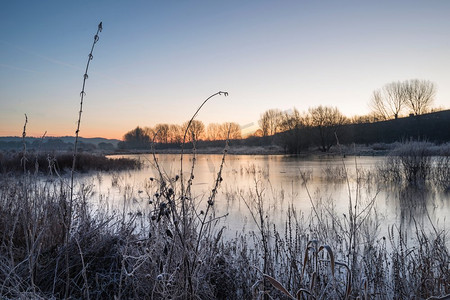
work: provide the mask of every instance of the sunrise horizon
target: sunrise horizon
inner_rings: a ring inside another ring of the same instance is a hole
[[[281,299],[450,299],[449,238],[450,191],[450,0],[395,0],[364,1],[252,0],[204,1],[21,0],[0,3],[0,299]]]
[[[125,133],[137,126],[150,127],[163,123],[179,124],[188,120],[205,98],[218,91],[228,91],[229,97],[213,99],[202,108],[197,118],[206,124],[232,122],[246,128],[247,133],[258,130],[259,117],[269,109],[290,110],[296,107],[301,113],[320,105],[338,108],[347,118],[371,114],[370,102],[374,92],[389,83],[414,79],[433,82],[436,92],[431,109],[448,109],[450,105],[450,59],[447,54],[450,50],[447,14],[450,10],[450,4],[440,0],[430,5],[418,2],[405,4],[388,2],[368,3],[350,2],[346,4],[294,2],[278,5],[268,1],[241,3],[179,3],[175,5],[149,3],[138,1],[130,5],[116,3],[108,5],[104,1],[63,4],[56,1],[43,3],[30,2],[24,7],[12,2],[3,5],[0,23],[0,85],[0,136],[22,135],[24,114],[28,115],[27,136],[69,136],[75,133],[85,64],[97,25],[101,21],[103,26],[89,69],[80,130],[82,136],[121,139]]]

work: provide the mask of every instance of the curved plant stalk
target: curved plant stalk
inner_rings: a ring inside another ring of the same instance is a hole
[[[198,113],[205,104],[209,100],[215,96],[220,95],[228,96],[228,92],[219,91],[205,99],[202,103],[198,108],[189,121],[184,132],[183,139],[181,147],[180,166],[180,178],[181,190],[180,194],[181,206],[181,214],[182,232],[178,232],[183,237],[187,236],[188,223],[187,208],[186,201],[189,197],[190,188],[193,178],[193,172],[195,160],[193,160],[193,165],[188,183],[189,187],[186,190],[184,185],[183,170],[183,162],[184,148],[186,141],[186,137],[189,131],[191,125]],[[193,290],[192,273],[194,269],[187,255],[188,251],[182,237],[181,241],[185,252],[184,263],[186,270],[184,275],[184,279],[186,287],[190,295],[193,295]]]
[[[351,293],[352,275],[350,267],[346,264],[345,263],[335,262],[336,265],[341,267],[345,268],[347,272],[346,281],[346,287],[345,298],[343,299],[349,299]]]
[[[274,278],[266,274],[263,274],[263,277],[269,281],[272,285],[274,287],[283,293],[288,297],[291,299],[296,300],[296,298],[288,292],[286,288],[278,281]]]
[[[180,166],[180,176],[181,190],[181,194],[182,218],[184,223],[186,220],[186,198],[184,185],[183,170],[183,162],[184,148],[186,141],[186,137],[190,127],[193,121],[201,109],[206,103],[209,100],[214,97],[218,95],[221,95],[228,96],[228,92],[226,92],[220,91],[210,96],[205,100],[203,102],[198,108],[190,120],[185,130],[181,147]],[[185,230],[186,226],[185,222],[184,224],[183,222],[183,230]],[[191,173],[190,180],[192,180],[192,175]]]
[[[193,121],[201,109],[206,103],[209,100],[214,97],[218,95],[221,95],[228,96],[228,92],[227,92],[220,91],[208,97],[198,108],[190,120],[185,130],[181,147],[180,166],[180,176],[182,189],[182,193],[184,193],[183,172],[183,162],[184,148],[186,141],[186,137],[189,129]]]
[[[70,195],[69,202],[68,211],[66,211],[65,225],[66,229],[65,238],[65,245],[67,249],[70,238],[70,233],[72,221],[73,200],[74,180],[74,176],[76,164],[76,160],[78,148],[78,142],[81,120],[85,90],[86,81],[88,78],[88,71],[90,63],[93,58],[93,52],[95,45],[99,39],[99,33],[103,30],[101,21],[98,25],[96,35],[95,33],[94,39],[88,58],[85,71],[83,78],[82,90],[80,94],[80,107],[78,115],[77,126],[75,133],[75,138],[72,164],[70,184]],[[66,283],[65,298],[69,297],[70,276],[69,271],[68,260],[68,250],[66,250]]]
[[[283,293],[291,299],[302,299],[302,294],[306,294],[310,298],[315,299],[317,298],[322,299],[324,295],[315,295],[316,284],[320,281],[321,268],[319,267],[319,263],[329,263],[332,277],[333,290],[337,292],[336,277],[335,278],[336,273],[335,269],[338,267],[343,267],[347,270],[345,293],[344,299],[349,299],[351,291],[351,280],[352,278],[350,269],[347,264],[335,261],[335,257],[333,251],[329,245],[323,245],[319,246],[318,240],[312,240],[307,243],[303,264],[303,267],[300,276],[300,282],[305,281],[305,273],[308,262],[311,262],[312,266],[312,273],[310,276],[309,288],[301,288],[296,292],[295,297],[277,280],[267,274],[263,274],[263,278],[269,282],[272,286]],[[323,250],[328,254],[328,259],[319,259],[319,255]],[[306,286],[306,281],[302,283]],[[311,255],[307,254],[311,251]]]
[[[299,300],[303,299],[302,296],[302,294],[306,294],[313,299],[317,299],[316,298],[309,290],[305,289],[301,288],[303,289],[299,289],[296,294],[297,298],[297,300]]]

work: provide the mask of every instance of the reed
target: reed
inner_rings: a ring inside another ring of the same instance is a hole
[[[275,225],[272,208],[267,203],[282,194],[272,189],[263,177],[259,177],[258,192],[229,191],[228,195],[238,201],[245,200],[254,211],[256,221],[263,219],[263,230],[250,231],[246,230],[226,238],[213,204],[207,214],[208,199],[202,200],[191,194],[187,201],[187,228],[183,228],[181,217],[180,179],[161,170],[164,180],[147,178],[144,186],[139,187],[127,182],[128,173],[115,173],[115,189],[121,191],[124,205],[121,210],[93,207],[93,198],[101,198],[102,203],[109,203],[108,195],[99,195],[93,182],[76,185],[71,238],[67,246],[64,237],[65,230],[64,215],[70,190],[69,180],[54,174],[45,179],[28,173],[26,181],[20,176],[10,174],[0,179],[0,294],[3,299],[27,298],[65,298],[67,269],[64,260],[69,252],[69,297],[99,299],[114,296],[121,299],[143,298],[162,299],[183,299],[196,297],[203,299],[249,299],[253,296],[278,298],[287,297],[281,286],[294,298],[339,299],[349,298],[378,299],[442,296],[449,294],[448,250],[446,231],[436,228],[428,233],[418,222],[412,233],[417,243],[411,244],[408,231],[401,227],[392,227],[386,236],[378,236],[376,215],[374,211],[366,218],[362,198],[352,226],[350,217],[337,214],[328,201],[318,201],[322,197],[317,193],[311,198],[318,214],[306,215],[289,204],[284,226]],[[211,187],[211,191],[222,183],[218,176]],[[142,206],[130,206],[135,201],[142,201]],[[255,206],[260,200],[262,208]]]
[[[450,166],[450,153],[448,144],[444,144],[439,147],[427,142],[417,142],[412,141],[397,145],[394,149],[389,152],[386,162],[378,168],[378,175],[379,181],[388,183],[390,182],[399,185],[421,188],[426,188],[432,186],[445,191],[449,189],[450,185],[448,173]]]
[[[404,228],[391,227],[389,236],[379,236],[379,224],[377,211],[373,208],[378,192],[377,188],[372,192],[373,197],[363,200],[360,195],[363,185],[372,181],[359,178],[368,174],[357,170],[355,179],[351,180],[346,171],[346,179],[348,183],[349,197],[348,213],[340,216],[335,211],[331,202],[323,201],[319,195],[311,197],[312,213],[308,220],[298,219],[295,210],[289,208],[284,233],[267,219],[264,220],[266,226],[274,230],[260,230],[260,222],[258,226],[259,235],[266,235],[255,240],[258,259],[253,261],[254,267],[260,271],[251,290],[255,299],[267,297],[278,298],[283,296],[292,299],[347,299],[351,298],[364,299],[401,299],[415,297],[423,299],[430,297],[449,297],[449,288],[442,282],[448,282],[448,247],[446,243],[446,230],[433,227],[433,232],[426,232],[424,227],[415,222],[414,239],[417,243],[412,246]],[[247,197],[246,202],[264,203],[264,199],[252,198]],[[264,211],[260,215],[268,216],[270,212]],[[272,289],[263,283],[269,281]]]

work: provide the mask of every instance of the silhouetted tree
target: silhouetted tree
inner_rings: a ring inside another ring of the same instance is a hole
[[[230,122],[226,122],[228,123],[223,123],[221,126],[221,134],[219,135],[221,140],[225,140],[227,137],[227,135],[230,140],[241,139],[242,137],[241,128],[238,123]]]
[[[317,107],[309,109],[309,125],[316,128],[321,151],[325,152],[329,150],[336,141],[335,135],[340,127],[346,123],[347,119],[336,107],[319,106]]]
[[[309,119],[307,115],[303,115],[295,108],[291,110],[283,112],[281,119],[280,128],[281,134],[279,135],[283,146],[286,152],[293,153],[298,153],[308,147],[310,143],[310,136],[309,132],[305,130],[307,124]]]
[[[293,108],[293,110],[286,111],[281,114],[280,119],[279,129],[281,132],[286,131],[292,130],[298,128],[303,127],[305,123],[305,118],[306,120],[307,116],[302,116],[299,111],[295,108]]]
[[[416,115],[420,115],[428,111],[431,107],[436,91],[435,85],[432,82],[425,80],[412,79],[404,82],[405,96],[405,100],[406,104],[412,111]]]
[[[209,123],[207,127],[207,139],[211,141],[219,140],[221,138],[219,138],[221,127],[220,129],[220,124],[216,123]]]
[[[145,132],[145,130],[139,127],[139,126],[134,129],[126,133],[123,138],[123,142],[119,144],[121,148],[134,149],[138,149],[149,148],[150,146],[150,139],[149,135]]]
[[[155,140],[156,142],[161,143],[167,144],[169,139],[169,125],[167,124],[157,124],[154,129],[156,135]]]
[[[258,122],[263,134],[263,136],[268,136],[273,135],[279,132],[282,116],[282,112],[278,109],[270,109],[265,112],[261,115],[260,119]]]
[[[231,122],[221,123],[223,124],[214,123],[210,123],[207,127],[207,139],[211,141],[218,140],[226,140],[228,136],[230,140],[236,139],[240,139],[242,138],[241,129],[239,125],[239,124]],[[229,132],[229,137],[228,135]]]
[[[393,82],[388,84],[387,84],[380,89],[373,92],[373,95],[370,104],[373,112],[379,119],[383,120],[387,120],[393,117],[397,119],[400,113],[403,109],[405,105],[406,101],[406,95],[405,84],[401,82]]]
[[[143,128],[144,134],[145,134],[149,136],[151,142],[152,140],[153,142],[153,138],[155,137],[156,132],[154,128],[150,127],[145,127]]]
[[[263,137],[264,135],[264,134],[262,130],[263,129],[258,129],[252,134],[248,136],[251,137]]]
[[[354,116],[349,119],[349,123],[354,124],[372,123],[380,120],[378,116],[373,113],[371,113],[371,114],[359,116]]]
[[[387,120],[393,118],[397,119],[406,106],[416,115],[423,114],[429,110],[434,99],[436,90],[434,85],[432,82],[425,80],[412,79],[401,82],[394,82],[387,84],[379,90],[374,91],[370,104],[373,112],[380,120]]]
[[[169,127],[169,139],[170,143],[181,143],[183,138],[183,133],[184,133],[181,125],[175,124],[170,124]]]
[[[205,131],[205,127],[202,121],[197,120],[193,120],[190,125],[186,136],[186,142],[189,142],[196,141],[204,139]],[[188,121],[183,124],[182,129],[183,127],[183,135],[189,123],[189,121]]]

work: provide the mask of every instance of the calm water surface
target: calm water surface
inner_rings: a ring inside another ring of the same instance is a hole
[[[263,195],[266,216],[278,226],[283,226],[288,207],[292,206],[307,219],[311,212],[312,204],[323,203],[333,208],[338,216],[348,215],[349,197],[354,204],[357,199],[361,209],[374,198],[376,215],[380,223],[380,234],[385,235],[388,227],[394,225],[412,228],[414,224],[419,224],[428,229],[432,228],[431,224],[439,228],[448,228],[448,217],[450,213],[450,195],[431,188],[425,188],[413,191],[379,184],[375,180],[356,182],[356,172],[362,172],[362,178],[374,178],[377,168],[383,161],[384,157],[347,157],[302,158],[278,155],[227,155],[222,175],[223,179],[215,204],[216,216],[229,214],[220,222],[231,231],[239,231],[245,228],[250,230],[254,229],[255,225],[245,201],[251,205],[252,196],[257,188]],[[151,177],[157,178],[158,174],[155,168],[152,155],[128,155],[120,157],[138,158],[147,165],[141,170],[98,175],[89,178],[93,185],[98,205],[110,212],[133,214],[138,212],[143,218],[151,214],[149,200],[156,190],[149,187]],[[199,209],[205,209],[208,196],[214,184],[223,155],[201,155],[197,156],[194,168],[193,192],[199,204]],[[172,177],[180,173],[180,155],[170,154],[157,155],[159,165],[164,173]],[[191,171],[192,156],[184,155],[183,174],[187,179]],[[343,179],[345,169],[348,174],[349,182]],[[307,180],[305,186],[302,174]],[[375,210],[370,215],[375,216]]]

